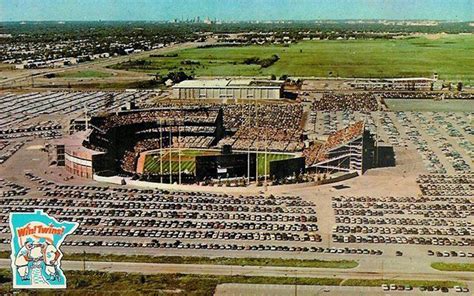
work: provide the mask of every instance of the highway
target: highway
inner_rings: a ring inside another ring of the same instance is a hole
[[[195,42],[188,42],[186,43],[181,43],[158,49],[148,51],[144,51],[139,53],[95,60],[90,62],[80,63],[72,66],[57,68],[48,68],[23,71],[18,71],[18,73],[0,81],[0,86],[5,87],[33,77],[49,74],[59,73],[67,71],[91,68],[101,68],[120,63],[125,61],[138,59],[147,57],[151,54],[164,53],[176,50],[186,49],[208,44],[213,42],[203,42],[199,43]]]
[[[314,268],[279,267],[273,266],[247,266],[225,265],[187,264],[165,264],[143,263],[119,262],[100,262],[86,261],[85,266],[86,270],[91,270],[109,272],[120,272],[150,274],[158,274],[162,273],[169,274],[179,273],[186,274],[194,274],[239,276],[261,276],[284,277],[304,277],[327,278],[356,279],[398,279],[421,280],[447,280],[468,282],[473,280],[472,273],[466,272],[442,272],[433,270],[432,272],[414,272],[392,271],[383,272],[379,271],[374,272],[363,270],[359,267],[355,269],[336,269]],[[83,270],[84,264],[82,261],[62,261],[62,267],[66,270]],[[10,268],[10,260],[6,259],[0,259],[0,268]]]

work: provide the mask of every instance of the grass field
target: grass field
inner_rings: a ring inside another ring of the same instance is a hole
[[[435,262],[431,264],[432,268],[443,271],[453,271],[470,272],[474,272],[474,263],[451,263]]]
[[[181,169],[183,172],[187,170],[188,172],[193,173],[195,172],[195,157],[202,155],[212,155],[219,154],[219,151],[205,150],[186,149],[182,150],[181,159]],[[145,159],[144,171],[151,173],[160,173],[160,158],[156,155],[147,155]],[[287,159],[293,157],[292,155],[273,153],[267,153],[267,160],[266,164],[267,168],[267,173],[269,173],[269,165],[271,161]],[[171,173],[178,173],[179,171],[178,151],[171,151]],[[164,174],[169,174],[170,162],[170,154],[168,151],[164,151],[162,159],[163,171]],[[264,153],[258,153],[258,170],[260,175],[265,174],[265,157]]]
[[[91,70],[81,70],[79,71],[70,71],[61,73],[57,75],[58,77],[65,78],[105,78],[113,76],[111,73],[101,71]]]
[[[263,153],[259,153],[258,156],[257,160],[258,164],[258,169],[259,175],[264,175],[265,173],[265,164],[266,166],[266,170],[267,174],[270,174],[270,163],[271,161],[282,160],[288,159],[294,157],[291,155],[283,154],[271,153],[267,153],[266,159],[268,160],[265,162],[265,154]]]
[[[195,157],[203,155],[212,155],[219,154],[219,151],[206,150],[184,149],[181,152],[181,170],[191,173],[195,173]],[[164,150],[162,158],[163,174],[169,174],[170,168],[170,161],[171,163],[171,173],[179,173],[179,155],[177,150],[171,151],[171,154],[168,150]],[[160,166],[161,165],[159,156],[154,154],[152,155],[147,155],[145,159],[144,171],[151,173],[160,173],[161,169]]]
[[[85,261],[116,262],[134,262],[149,263],[184,264],[202,264],[225,265],[252,266],[270,266],[293,267],[329,268],[346,269],[356,268],[358,265],[357,261],[351,260],[321,260],[313,259],[309,260],[293,259],[271,258],[237,258],[215,257],[176,256],[158,256],[136,255],[131,256],[127,255],[119,255],[111,254],[103,255],[95,253],[85,253]],[[63,260],[67,260],[80,261],[84,259],[84,254],[78,253],[73,253],[64,255]],[[9,258],[9,254],[4,258]]]
[[[89,271],[70,271],[65,271],[68,288],[64,292],[68,295],[189,295],[214,295],[217,285],[227,283],[254,284],[294,285],[345,286],[379,286],[383,283],[392,284],[419,286],[441,286],[451,287],[455,285],[466,286],[462,283],[446,281],[416,281],[399,279],[391,280],[384,280],[378,279],[370,280],[354,279],[344,280],[340,278],[322,278],[294,277],[290,276],[284,277],[242,276],[236,275],[232,276],[171,274],[160,274],[148,275],[128,273]],[[13,295],[11,270],[7,269],[0,269],[0,293],[7,295]],[[34,291],[33,295],[45,295],[58,294],[46,289],[39,289]],[[22,291],[15,291],[19,296]],[[28,295],[32,293],[24,293]]]
[[[474,54],[474,35],[445,35],[438,39],[431,39],[420,37],[392,40],[358,40],[340,41],[336,40],[304,41],[287,47],[280,45],[250,46],[238,47],[196,48],[177,51],[178,57],[160,57],[146,58],[150,63],[135,66],[123,64],[112,66],[116,68],[165,74],[171,71],[182,70],[200,76],[267,76],[273,74],[279,76],[285,74],[293,76],[312,76],[325,77],[329,76],[350,77],[398,77],[431,76],[434,72],[438,73],[441,79],[470,83],[474,82]],[[252,57],[270,58],[274,53],[281,58],[274,64],[267,68],[262,68],[258,65],[248,65],[243,63],[244,59]]]
[[[429,99],[383,99],[391,111],[407,111],[430,112],[472,112],[474,109],[474,101],[470,100],[451,100],[437,101]]]
[[[341,284],[344,286],[380,286],[383,284],[391,285],[389,284],[402,285],[409,285],[415,287],[419,287],[424,286],[426,287],[431,286],[446,287],[450,288],[456,286],[465,286],[462,283],[453,281],[443,281],[421,280],[415,280],[393,279],[347,279]]]

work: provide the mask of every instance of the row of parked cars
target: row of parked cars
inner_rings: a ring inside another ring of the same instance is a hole
[[[410,285],[406,285],[386,284],[382,284],[381,287],[384,291],[412,291],[413,287]],[[418,291],[425,292],[438,292],[447,293],[451,290],[450,289],[449,287],[431,286],[420,286]],[[456,292],[460,292],[467,293],[469,292],[469,288],[465,287],[455,286],[452,289]]]
[[[340,196],[332,198],[332,206],[334,211],[336,223],[332,231],[333,242],[342,243],[373,243],[396,244],[413,244],[451,246],[472,246],[474,242],[474,229],[472,223],[472,217],[474,213],[474,208],[469,196],[439,196],[427,195],[416,197],[400,197]],[[422,182],[434,181],[430,184],[435,185],[442,182],[438,176],[430,179],[429,175],[422,175],[418,180]],[[471,180],[465,176],[454,175],[447,178],[454,180]]]

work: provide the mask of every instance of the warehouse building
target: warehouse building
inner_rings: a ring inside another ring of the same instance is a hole
[[[257,80],[253,80],[249,79],[243,80],[217,79],[213,80],[187,80],[173,86],[174,97],[178,99],[279,99],[282,97],[283,89],[283,81]]]
[[[350,86],[356,89],[373,90],[406,90],[410,91],[417,90],[430,90],[437,79],[425,78],[385,78],[381,79],[356,79],[350,82]]]

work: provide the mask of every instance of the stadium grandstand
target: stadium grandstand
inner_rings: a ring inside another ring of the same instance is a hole
[[[301,106],[288,104],[274,105],[231,104],[231,105],[172,106],[121,111],[104,115],[92,117],[89,123],[89,130],[76,133],[56,142],[57,165],[66,165],[69,172],[82,177],[92,178],[94,174],[103,176],[124,175],[159,182],[194,182],[211,178],[238,178],[257,179],[261,177],[270,178],[282,178],[297,174],[310,173],[356,173],[361,174],[374,165],[374,140],[362,121],[357,122],[328,136],[326,141],[312,142],[308,143],[305,139],[301,123],[303,119],[303,111]]]
[[[341,130],[337,131],[329,136],[326,142],[321,144],[317,143],[312,143],[308,148],[303,151],[308,169],[313,169],[319,172],[356,172],[361,174],[369,168],[373,166],[375,151],[374,142],[369,132],[366,130],[363,122],[359,121]]]

